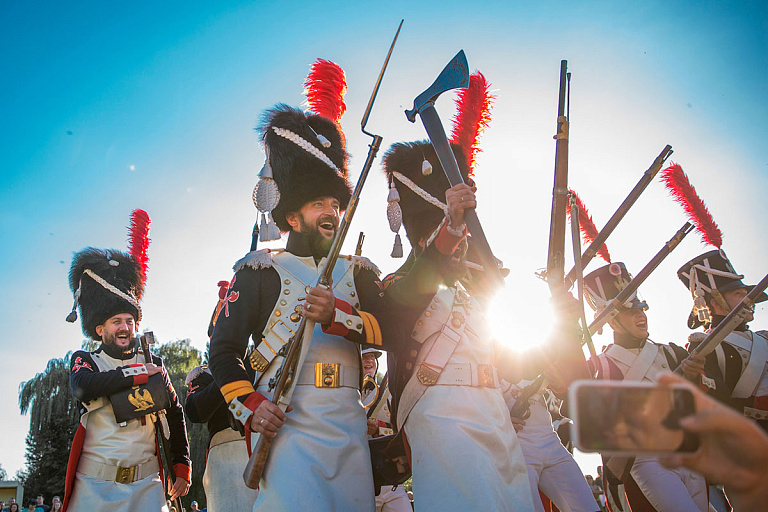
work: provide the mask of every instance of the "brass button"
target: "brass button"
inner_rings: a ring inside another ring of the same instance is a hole
[[[281,312],[280,310],[276,310],[275,312],[275,316],[279,317],[280,315],[281,317]]]
[[[434,303],[430,305],[430,307],[432,310],[436,310],[437,307],[436,304],[435,305]]]
[[[284,282],[287,286],[288,285],[292,282],[288,279],[285,279]]]
[[[353,290],[351,293],[350,291],[350,296],[352,296],[352,297],[356,296],[356,294]]]
[[[308,294],[310,292],[311,288],[310,284],[309,286],[308,284],[306,287],[305,285],[305,290],[303,291]]]
[[[418,355],[418,351],[414,349],[415,350],[411,350],[410,353],[411,357],[416,357]]]
[[[418,322],[417,320],[417,325],[419,326],[423,325],[423,321],[419,320]]]
[[[234,410],[236,407],[237,406],[233,403],[231,403],[229,407],[230,409]]]
[[[355,303],[354,306],[355,308],[359,308],[360,306],[360,304],[359,303]]]
[[[408,362],[407,361],[406,365],[405,365],[407,370],[411,370],[413,366],[412,363]]]
[[[290,315],[290,320],[293,322],[298,322],[300,319],[300,315],[297,313],[295,312]]]
[[[362,329],[362,324],[358,324],[356,327],[356,329]]]
[[[425,318],[426,317],[430,317],[431,315],[432,314],[428,311],[424,313]]]
[[[286,295],[290,294],[290,289],[286,289],[282,292]]]
[[[242,411],[238,411],[240,410],[236,411],[235,415],[238,416],[238,417],[242,415]]]
[[[352,282],[348,282],[345,284],[349,287],[352,287],[353,285],[353,283]]]
[[[352,320],[347,320],[346,322],[348,326],[351,326],[352,324]]]
[[[660,365],[663,367],[661,368],[665,368],[668,366],[665,364]]]
[[[287,305],[287,301],[283,299],[284,300],[280,300],[280,305],[285,306]]]

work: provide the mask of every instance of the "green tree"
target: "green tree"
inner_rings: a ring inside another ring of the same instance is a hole
[[[79,419],[78,406],[69,389],[70,360],[71,352],[62,359],[50,359],[44,371],[20,385],[19,402],[21,413],[30,415],[30,428],[26,441],[26,469],[23,473],[24,493],[28,496],[43,494],[48,501],[55,494],[63,495],[66,470],[70,446]]]
[[[4,481],[8,479],[7,473],[5,469],[0,465],[0,481]]]

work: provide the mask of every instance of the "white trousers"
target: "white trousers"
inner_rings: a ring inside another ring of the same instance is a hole
[[[244,439],[216,445],[210,449],[202,481],[207,500],[207,508],[209,512],[217,512],[246,511],[251,509],[258,495],[258,490],[251,489],[246,486],[243,479],[244,468],[248,461],[246,445]]]
[[[376,505],[376,512],[412,512],[412,508],[405,490],[402,486],[398,486],[393,492],[391,486],[383,486],[375,501]]]
[[[68,505],[68,512],[91,512],[98,511],[121,512],[134,512],[138,510],[152,512],[168,512],[163,486],[158,473],[130,484],[125,484],[103,480],[77,473],[75,479],[72,497]]]
[[[709,508],[705,480],[703,476],[685,468],[667,469],[660,465],[656,457],[637,457],[634,463],[630,473],[640,489],[651,504],[659,512],[707,512]]]

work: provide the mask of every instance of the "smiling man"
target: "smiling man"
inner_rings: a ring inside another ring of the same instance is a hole
[[[765,368],[768,361],[768,331],[751,332],[747,324],[753,320],[753,311],[748,313],[746,321],[727,336],[722,344],[706,357],[706,370],[723,389],[723,401],[756,421],[763,429],[768,430],[768,373]],[[754,287],[741,282],[744,276],[737,273],[723,251],[713,250],[698,256],[679,269],[678,276],[691,293],[695,306],[688,319],[688,327],[693,329],[703,325],[707,333],[715,328]],[[704,333],[694,333],[689,339],[693,346],[704,338]],[[755,302],[768,301],[768,295],[761,293]]]
[[[232,413],[243,425],[253,447],[261,435],[272,439],[271,450],[253,510],[374,510],[373,480],[366,434],[366,417],[360,402],[361,361],[359,345],[381,347],[382,339],[377,317],[382,294],[375,266],[364,257],[340,256],[334,268],[331,289],[316,285],[339,222],[351,198],[344,137],[336,119],[280,105],[267,111],[259,128],[268,158],[254,196],[261,211],[268,211],[280,232],[289,232],[285,249],[252,251],[234,265],[235,273],[212,332],[209,367]],[[284,357],[276,355],[296,331],[303,316],[316,323],[303,367],[299,371],[290,407],[286,413],[270,401],[273,390],[270,385]],[[243,362],[250,337],[257,347]],[[253,381],[243,366],[249,364],[257,374]],[[276,205],[269,199],[279,197]]]
[[[161,422],[170,436],[171,462],[174,472],[168,494],[174,499],[187,493],[192,478],[184,416],[180,403],[159,358],[146,362],[135,337],[137,325],[141,318],[140,300],[144,290],[146,262],[140,263],[133,246],[130,254],[109,250],[89,248],[75,254],[70,271],[70,285],[79,306],[83,333],[102,344],[94,352],[76,351],[71,357],[70,387],[81,406],[80,423],[73,442],[67,471],[64,510],[167,511],[155,434],[155,422]],[[159,405],[160,398],[167,390],[169,406],[163,410]],[[127,419],[122,416],[126,405],[132,412]],[[75,321],[77,317],[74,308],[67,321]],[[146,259],[146,245],[141,252]]]
[[[589,362],[598,379],[656,382],[659,373],[672,371],[681,363],[685,377],[694,382],[703,377],[704,357],[690,355],[682,347],[672,344],[660,344],[649,340],[648,320],[645,311],[649,306],[635,293],[608,323],[613,331],[614,343],[607,346],[603,352],[591,358]],[[704,512],[709,509],[705,479],[687,468],[669,469],[660,466],[657,457],[639,456],[633,459],[613,457],[602,460],[607,480],[606,493],[618,502],[619,485],[623,485],[627,500],[633,511],[684,512]],[[628,285],[632,278],[623,263],[614,262],[592,272],[584,278],[585,296],[589,305],[599,314]]]

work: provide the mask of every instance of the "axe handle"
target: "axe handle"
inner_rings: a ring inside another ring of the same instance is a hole
[[[427,103],[419,112],[420,117],[447,177],[451,187],[464,183],[453,152],[451,148],[439,117],[433,103]],[[464,214],[467,227],[477,245],[483,266],[493,281],[501,285],[502,279],[496,261],[476,213],[475,209],[467,209]]]

